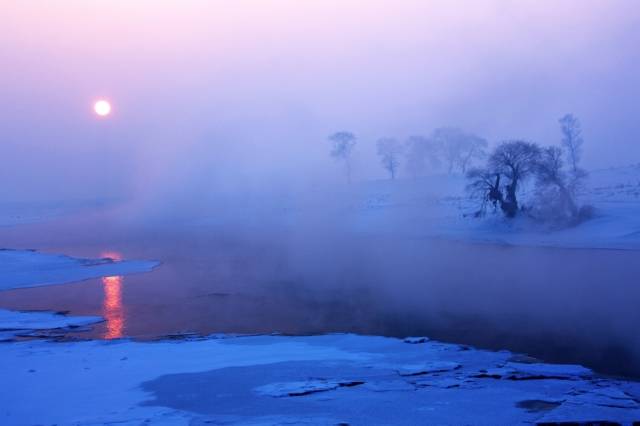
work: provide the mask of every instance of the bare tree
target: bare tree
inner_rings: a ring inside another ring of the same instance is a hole
[[[436,129],[431,138],[442,146],[442,151],[449,173],[452,173],[456,165],[464,174],[468,168],[475,161],[485,157],[488,144],[486,140],[477,136],[452,127],[445,127]]]
[[[352,168],[352,156],[356,143],[356,137],[353,133],[345,131],[341,131],[333,134],[328,137],[329,141],[332,142],[332,146],[330,154],[336,160],[344,162],[348,181],[351,182]]]
[[[564,220],[568,219],[574,224],[591,217],[593,213],[593,207],[586,205],[578,206],[576,200],[579,191],[588,175],[583,169],[564,171],[563,150],[558,147],[547,147],[542,150],[536,169],[537,196],[539,205],[537,209],[545,218],[560,219]]]
[[[583,141],[580,120],[572,114],[567,114],[559,119],[561,130],[563,136],[562,143],[567,152],[569,160],[573,173],[579,173],[578,165],[581,158]]]
[[[519,208],[517,197],[518,186],[531,175],[536,169],[540,155],[540,147],[534,143],[518,140],[504,141],[497,147],[490,156],[488,162],[489,170],[494,173],[503,175],[510,181],[505,187],[504,199],[501,203],[502,209],[507,217],[515,217]]]
[[[493,205],[495,211],[499,205],[501,206],[504,200],[500,185],[501,176],[499,173],[495,173],[485,168],[472,168],[467,172],[466,177],[470,182],[467,186],[467,191],[470,191],[472,197],[479,198],[481,201],[481,205],[480,209],[476,214],[476,216],[481,216],[485,213],[487,204],[490,203]]]
[[[441,156],[442,148],[437,142],[430,138],[418,135],[413,135],[406,140],[404,149],[406,169],[414,177],[424,174],[428,170],[438,170],[442,165]]]
[[[541,153],[537,163],[535,172],[536,176],[536,183],[540,192],[548,192],[551,190],[556,193],[552,196],[558,201],[559,213],[566,211],[573,217],[577,217],[578,211],[574,198],[574,190],[573,179],[568,177],[564,170],[564,162],[562,158],[562,151],[559,147],[551,146],[541,150]],[[548,201],[550,197],[546,197]]]
[[[377,141],[377,152],[380,157],[381,162],[383,166],[390,174],[391,179],[395,179],[400,163],[400,156],[403,151],[403,146],[394,138],[382,138]]]

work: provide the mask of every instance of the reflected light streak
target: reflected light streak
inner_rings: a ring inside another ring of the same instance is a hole
[[[124,322],[124,318],[122,302],[122,276],[111,276],[102,278],[104,292],[103,311],[103,315],[106,320],[106,330],[103,337],[106,339],[115,339],[123,337]]]
[[[123,276],[111,276],[102,278],[104,294],[102,315],[106,320],[106,330],[103,336],[106,339],[115,339],[123,337],[123,332],[125,323],[124,312],[122,301],[122,288]],[[108,257],[116,261],[122,260],[122,256],[118,253],[111,252],[107,253],[103,253],[102,257]]]

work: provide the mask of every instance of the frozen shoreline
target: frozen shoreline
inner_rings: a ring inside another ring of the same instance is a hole
[[[485,351],[462,345],[440,343],[424,338],[401,339],[346,334],[311,336],[229,336],[191,337],[153,342],[137,342],[125,339],[107,341],[55,342],[41,339],[0,343],[0,365],[6,367],[0,392],[0,423],[16,425],[42,424],[93,425],[109,423],[185,425],[214,424],[273,425],[277,424],[352,425],[397,424],[528,424],[534,422],[585,421],[614,421],[630,423],[640,418],[640,383],[603,378],[584,367],[573,365],[552,365],[506,351]],[[96,317],[68,317],[52,313],[0,311],[0,327],[5,335],[35,333],[41,337],[48,328],[82,327],[101,320]],[[69,258],[52,257],[34,252],[21,252],[18,257],[27,257],[39,275],[32,275],[30,283],[53,282],[52,276],[60,272],[55,268],[48,269],[41,266],[63,264],[66,278],[71,279],[88,267],[85,263]]]
[[[27,250],[0,249],[0,290],[5,290],[59,284],[107,276],[114,276],[145,272],[149,272],[161,263],[154,261],[131,260],[119,261],[108,258],[98,259],[88,259],[74,258],[64,255],[50,254]]]
[[[281,424],[371,425],[376,424],[529,424],[533,422],[586,421],[616,421],[629,424],[640,418],[640,383],[601,378],[580,366],[543,364],[505,351],[494,352],[429,341],[415,345],[392,338],[350,335],[323,335],[307,337],[264,336],[199,339],[142,343],[125,340],[56,343],[33,341],[0,345],[0,364],[12,367],[3,381],[3,408],[1,416],[7,424],[91,425],[108,423],[139,424]]]

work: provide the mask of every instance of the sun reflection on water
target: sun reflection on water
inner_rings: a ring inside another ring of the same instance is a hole
[[[114,339],[123,337],[124,320],[122,301],[122,276],[111,276],[102,278],[104,292],[103,315],[106,320],[106,330],[104,334],[104,339]]]
[[[109,276],[102,279],[104,293],[103,308],[103,316],[106,321],[106,330],[103,336],[106,339],[115,339],[123,337],[123,333],[125,322],[122,300],[122,290],[123,276]],[[108,257],[114,260],[121,260],[121,256],[116,253],[109,253],[102,256]]]

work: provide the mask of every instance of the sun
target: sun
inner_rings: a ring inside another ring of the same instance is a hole
[[[94,109],[95,113],[99,116],[104,117],[108,116],[111,112],[111,106],[109,102],[103,99],[96,101],[94,105]]]

